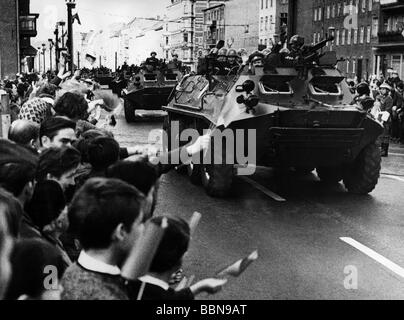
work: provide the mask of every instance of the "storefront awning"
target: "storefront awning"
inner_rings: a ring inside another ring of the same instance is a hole
[[[35,47],[30,46],[26,48],[22,48],[21,51],[21,56],[24,57],[32,57],[37,55],[37,49],[33,48]]]

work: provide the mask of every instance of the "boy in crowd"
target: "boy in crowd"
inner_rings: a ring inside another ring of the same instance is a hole
[[[133,245],[141,235],[143,231],[143,210],[144,198],[142,194],[133,187],[119,180],[99,178],[95,178],[87,181],[84,185],[76,194],[69,209],[69,219],[72,229],[77,233],[83,249],[77,263],[68,268],[62,280],[64,291],[61,299],[68,300],[128,300],[127,290],[121,277],[120,268],[127,257]]]
[[[188,249],[190,238],[190,229],[188,224],[184,220],[177,218],[171,218],[167,217],[168,222],[168,226],[165,230],[163,237],[152,262],[149,273],[145,276],[133,282],[128,282],[128,287],[129,295],[132,300],[193,300],[199,294],[205,292],[211,294],[219,292],[227,281],[219,279],[205,279],[189,287],[182,290],[176,291],[169,286],[169,282],[172,277],[182,266],[183,257]],[[150,220],[157,225],[161,225],[163,217],[157,217]]]
[[[46,120],[41,124],[40,131],[40,141],[42,150],[47,149],[53,147],[59,148],[65,146],[71,147],[73,142],[76,140],[76,136],[75,132],[76,124],[72,121],[62,117],[53,117]]]

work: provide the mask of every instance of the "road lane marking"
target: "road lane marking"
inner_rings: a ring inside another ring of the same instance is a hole
[[[383,177],[394,180],[402,182],[404,182],[404,178],[396,176],[397,175],[389,174],[382,174]]]
[[[286,199],[283,198],[265,187],[253,180],[247,177],[243,176],[239,176],[241,179],[252,186],[265,194],[276,201],[281,202],[286,202]]]
[[[371,249],[351,238],[347,237],[342,237],[339,239],[357,249],[371,258],[384,266],[396,274],[404,278],[404,268],[403,268]]]

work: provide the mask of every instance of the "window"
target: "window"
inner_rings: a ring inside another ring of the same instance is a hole
[[[317,35],[317,43],[320,42],[321,38],[321,34],[319,32]]]
[[[318,13],[317,8],[315,8],[314,11],[314,16],[313,14],[314,18],[314,21],[317,21],[317,11]]]
[[[273,7],[273,0],[271,0],[271,5],[270,5],[272,9]]]
[[[337,16],[341,16],[343,14],[342,9],[342,3],[338,3]]]
[[[264,18],[262,16],[260,19],[260,31],[263,31]]]
[[[340,44],[340,30],[338,30],[340,29],[336,30],[336,46],[339,46]]]
[[[364,39],[365,35],[364,36],[365,30],[364,26],[361,26],[360,31],[360,44],[363,44],[364,43]]]
[[[264,39],[264,43],[266,47],[268,44],[268,43],[267,39]]]
[[[332,5],[331,13],[331,17],[334,18],[335,18],[336,14],[335,10],[336,10],[335,4]]]
[[[269,30],[268,29],[268,16],[266,16],[265,19],[265,31]]]
[[[260,43],[262,46],[263,42],[263,39],[260,39]]]
[[[351,41],[352,33],[350,28],[347,33],[347,45],[350,45],[351,43]]]
[[[353,38],[354,36],[353,43],[356,44],[357,44],[358,40],[358,29],[354,29],[354,34]]]
[[[371,26],[367,26],[366,29],[366,43],[370,43],[370,40],[372,32],[372,28]]]
[[[372,11],[373,9],[373,0],[368,0],[368,11]]]
[[[342,29],[341,44],[341,45],[345,45],[346,31],[346,29]]]
[[[268,8],[268,0],[266,0],[266,8]]]
[[[261,0],[261,9],[264,9],[264,0]]]
[[[366,0],[362,0],[362,12],[366,12]]]
[[[349,73],[350,62],[348,58],[346,61],[346,73]]]
[[[184,33],[184,42],[187,43],[188,43],[188,33]]]
[[[313,36],[313,43],[314,45],[317,41],[317,33],[314,33]]]
[[[273,17],[271,14],[269,22],[269,29],[272,30],[273,28]]]
[[[318,21],[321,21],[323,18],[323,12],[321,6],[318,10]]]
[[[354,58],[352,61],[352,73],[355,73],[356,71],[356,61]]]
[[[378,36],[379,22],[378,18],[373,18],[372,23],[373,24],[372,29],[372,37],[376,37]]]
[[[170,44],[169,43],[169,37],[167,35],[166,40],[166,45]]]
[[[329,19],[330,19],[330,13],[331,9],[330,11],[330,6],[327,6],[326,11],[326,18]]]

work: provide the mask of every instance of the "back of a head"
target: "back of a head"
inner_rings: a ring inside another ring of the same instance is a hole
[[[38,157],[31,151],[26,148],[8,140],[0,139],[0,187],[2,187],[17,197],[20,195],[27,183],[34,181],[38,161]]]
[[[10,247],[12,246],[12,242],[9,234],[6,214],[5,210],[5,206],[0,200],[0,300],[2,300],[10,279],[11,272],[11,268],[9,260]]]
[[[111,237],[114,231],[119,224],[123,224],[129,232],[135,220],[138,218],[142,211],[144,196],[136,189],[123,181],[115,179],[94,178],[87,181],[78,191],[73,199],[68,212],[71,233],[77,235],[84,249],[104,249],[109,247],[111,243]]]
[[[106,173],[107,177],[112,178],[119,179],[126,182],[135,187],[145,195],[147,196],[152,188],[156,184],[159,177],[156,169],[150,162],[145,160],[146,161],[121,161],[113,165],[108,168]]]
[[[30,142],[34,140],[35,142],[39,137],[40,126],[36,123],[31,121],[25,120],[16,120],[11,124],[9,132],[9,139],[17,144],[26,145],[30,144]]]
[[[88,157],[89,162],[95,170],[105,170],[111,165],[115,163],[119,160],[120,148],[118,143],[115,139],[108,137],[101,136],[91,140],[90,141],[87,147]]]
[[[68,117],[70,119],[75,120],[86,120],[88,117],[88,104],[86,100],[83,95],[77,93],[67,92],[61,96],[56,102],[54,106],[54,109],[57,115],[62,116]]]
[[[6,298],[8,300],[15,300],[24,295],[37,300],[45,290],[44,285],[45,278],[49,275],[45,271],[49,266],[56,268],[58,279],[61,278],[65,270],[64,262],[60,253],[56,247],[42,240],[36,239],[25,239],[16,243],[13,249],[11,257],[12,273],[12,277],[7,291]]]
[[[41,124],[40,129],[40,139],[45,136],[52,140],[58,133],[60,131],[64,129],[70,129],[68,128],[75,130],[76,128],[76,124],[72,121],[63,117],[53,117],[46,120]]]
[[[48,83],[46,83],[40,87],[37,93],[38,98],[39,97],[43,97],[46,96],[48,97],[55,98],[58,88],[56,85]]]
[[[62,148],[50,148],[42,152],[39,158],[38,166],[37,171],[37,180],[40,181],[46,180],[48,174],[58,179],[64,174],[78,167],[81,161],[81,155],[79,151],[72,147],[64,147]]]
[[[24,213],[22,206],[18,200],[10,193],[4,189],[0,188],[0,207],[2,204],[3,211],[7,224],[7,228],[10,234],[14,238],[18,238],[19,234],[20,224],[22,217]]]
[[[168,217],[168,226],[165,230],[164,234],[153,260],[150,269],[151,272],[162,273],[169,271],[175,267],[180,267],[182,258],[188,249],[190,238],[190,229],[187,222],[180,218],[174,218]],[[151,223],[153,223],[160,226],[164,217],[160,217],[151,218]]]
[[[61,186],[56,182],[51,180],[47,180],[38,183],[35,188],[32,198],[25,207],[26,212],[31,218],[34,224],[42,230],[46,226],[59,217],[66,205],[64,194]]]

